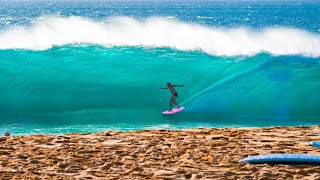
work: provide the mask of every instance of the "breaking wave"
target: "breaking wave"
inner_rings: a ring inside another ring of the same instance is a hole
[[[16,26],[0,31],[0,49],[17,49],[40,50],[46,50],[56,46],[83,44],[87,44],[100,45],[106,47],[117,47],[124,46],[135,47],[170,48],[182,51],[199,51],[216,56],[253,56],[262,52],[267,52],[275,56],[282,55],[300,55],[308,57],[320,57],[320,34],[298,29],[282,27],[271,27],[258,30],[250,29],[241,27],[232,29],[225,29],[206,26],[194,23],[188,23],[166,18],[152,17],[142,20],[126,17],[112,17],[108,18],[103,21],[96,21],[81,17],[42,16],[28,26]]]

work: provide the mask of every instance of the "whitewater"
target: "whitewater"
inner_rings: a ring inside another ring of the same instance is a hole
[[[320,114],[318,110],[320,99],[318,95],[320,72],[319,60],[320,54],[319,4],[313,1],[290,3],[276,1],[267,3],[252,2],[206,1],[196,2],[188,1],[177,3],[168,0],[162,3],[140,2],[77,1],[47,2],[30,1],[26,2],[8,2],[0,7],[0,104],[0,132],[9,131],[15,134],[43,133],[92,132],[111,130],[151,129],[156,128],[175,129],[201,127],[249,127],[283,125],[304,125],[319,124]],[[179,95],[177,102],[187,107],[183,112],[168,117],[160,113],[169,108],[170,91],[160,89],[168,83],[184,84],[184,88],[177,88]],[[286,8],[286,13],[281,12]]]
[[[105,47],[124,46],[129,46],[134,47],[139,46],[149,48],[171,48],[182,51],[201,51],[208,54],[218,56],[241,56],[239,55],[251,56],[263,52],[267,52],[276,55],[301,55],[313,57],[318,57],[320,54],[320,37],[319,33],[311,33],[307,31],[291,28],[266,28],[258,31],[243,28],[225,29],[210,27],[197,24],[186,23],[169,19],[152,17],[142,21],[128,17],[112,17],[100,22],[94,21],[80,17],[70,17],[66,18],[60,17],[40,17],[28,27],[16,27],[0,32],[0,49],[17,49],[46,50],[55,46],[61,46],[71,44],[91,44],[100,45]]]

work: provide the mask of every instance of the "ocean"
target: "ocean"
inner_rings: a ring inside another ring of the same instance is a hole
[[[112,130],[125,131],[139,129],[177,129],[207,127],[258,127],[273,126],[320,125],[320,98],[318,94],[320,89],[320,0],[298,1],[245,1],[233,0],[205,1],[190,0],[174,1],[157,0],[143,1],[90,1],[80,0],[48,1],[42,0],[14,1],[0,0],[0,134],[8,130],[14,135],[45,133],[57,134],[73,132],[94,132]],[[187,108],[183,111],[173,115],[162,115],[161,112],[169,109],[170,91],[161,89],[168,82],[185,85],[176,88],[179,94],[177,102]]]

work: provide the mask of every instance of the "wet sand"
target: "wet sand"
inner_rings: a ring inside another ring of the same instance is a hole
[[[320,149],[309,145],[310,141],[316,140],[320,141],[320,126],[310,126],[308,127],[282,127],[243,129],[226,128],[218,129],[160,130],[147,130],[124,132],[106,132],[91,134],[79,134],[73,133],[59,136],[49,135],[38,135],[7,137],[0,137],[0,179],[120,179],[251,179],[320,179],[320,165],[293,165],[277,164],[279,165],[239,163],[240,159],[253,155],[276,153],[304,153],[320,155]]]

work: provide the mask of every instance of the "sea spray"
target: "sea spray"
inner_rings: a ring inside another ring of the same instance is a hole
[[[103,21],[96,21],[81,17],[68,17],[50,16],[48,17],[41,17],[28,27],[16,27],[9,29],[0,32],[0,49],[16,49],[45,50],[57,46],[61,46],[71,44],[82,44],[101,45],[105,47],[121,47],[125,46],[155,48],[171,48],[183,51],[201,51],[208,54],[218,56],[252,56],[262,52],[267,52],[276,55],[301,55],[309,57],[320,57],[320,35],[302,30],[293,28],[277,27],[272,27],[256,30],[245,28],[222,29],[193,23],[188,23],[170,19],[155,17],[139,20],[128,17],[111,17]]]

